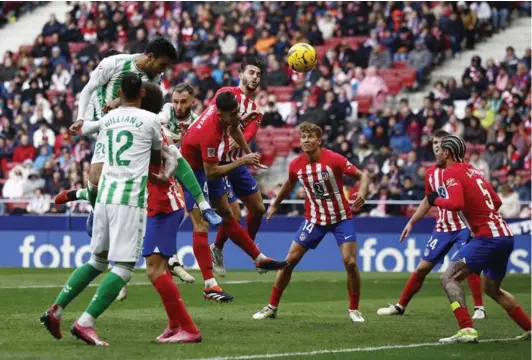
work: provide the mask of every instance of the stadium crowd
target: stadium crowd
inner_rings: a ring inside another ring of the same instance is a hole
[[[463,48],[473,49],[476,43],[510,27],[512,11],[529,13],[528,2],[481,2],[468,3],[380,2],[315,2],[302,6],[301,2],[112,2],[74,3],[63,24],[52,15],[34,44],[22,46],[18,52],[6,52],[0,65],[0,177],[4,178],[2,197],[15,199],[31,197],[31,203],[7,208],[0,206],[0,211],[41,213],[52,212],[87,212],[87,204],[77,202],[70,207],[50,205],[50,201],[62,188],[82,188],[86,183],[94,138],[71,137],[67,129],[76,118],[76,99],[104,52],[111,48],[130,53],[142,52],[149,41],[158,36],[169,37],[179,51],[180,62],[165,74],[162,85],[166,95],[176,83],[187,82],[194,86],[199,100],[195,110],[198,114],[219,87],[236,85],[238,78],[232,65],[239,63],[244,55],[260,56],[265,62],[267,69],[257,101],[264,113],[262,128],[294,127],[305,120],[317,123],[326,129],[325,146],[343,154],[371,175],[369,199],[378,201],[377,205],[366,206],[362,212],[374,216],[399,215],[411,211],[412,207],[386,204],[386,200],[419,200],[423,198],[424,174],[434,160],[429,139],[433,130],[440,128],[464,137],[468,143],[468,160],[484,172],[505,202],[502,211],[505,217],[530,216],[530,208],[519,206],[519,200],[530,201],[530,125],[531,121],[530,84],[530,48],[523,54],[516,54],[513,48],[501,49],[500,59],[485,59],[475,56],[461,78],[436,83],[433,89],[428,89],[423,108],[415,112],[405,98],[390,102],[390,95],[396,95],[381,76],[384,70],[407,66],[416,70],[412,90],[423,89],[433,68],[445,61],[447,52],[458,57]],[[306,41],[321,50],[317,69],[304,75],[294,73],[286,67],[285,54],[292,44]],[[279,99],[268,88],[291,86],[287,99],[291,109],[288,115],[281,115]],[[372,99],[368,111],[353,109],[351,99],[367,95]],[[278,213],[301,214],[301,205],[284,205]],[[465,116],[460,119],[455,112],[454,101],[466,101]],[[272,198],[281,187],[264,187],[264,198]],[[356,185],[348,182],[346,190],[350,195],[356,193]],[[294,190],[293,199],[304,199],[301,188]],[[355,43],[334,40],[356,38]]]

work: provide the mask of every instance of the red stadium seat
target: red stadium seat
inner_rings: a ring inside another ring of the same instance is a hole
[[[267,88],[269,89],[268,90],[271,94],[275,95],[277,101],[280,102],[287,102],[291,100],[293,91],[293,87],[289,86],[271,86]]]
[[[275,148],[272,147],[272,148],[262,150],[261,153],[261,164],[265,165],[266,166],[270,166],[274,163],[276,155]]]
[[[345,37],[341,39],[346,42],[347,45],[351,47],[351,48],[360,46],[360,44],[362,44],[369,38],[366,36],[353,36],[349,37]]]
[[[407,66],[406,62],[398,61],[392,63],[392,69],[403,69],[407,67]]]
[[[358,95],[353,98],[353,100],[357,102],[358,106],[358,113],[360,113],[364,114],[369,113],[370,110],[372,105],[372,97],[370,96],[366,96]]]
[[[328,49],[327,48],[325,45],[320,45],[322,46],[314,46],[314,47],[316,51],[318,62],[319,62],[322,60],[326,53]]]
[[[345,39],[343,38],[334,37],[324,40],[324,46],[328,49],[334,48],[341,43]]]
[[[71,54],[75,54],[78,53],[88,45],[88,43],[84,42],[77,42],[73,43],[69,43],[68,46],[69,50]]]
[[[183,69],[187,68],[190,69],[193,67],[191,62],[180,62],[182,63],[178,63],[174,68],[174,71],[177,73],[179,73],[184,70]]]
[[[388,93],[393,96],[397,96],[400,92],[402,88],[401,85],[400,80],[392,79],[387,79],[385,81],[388,88]]]

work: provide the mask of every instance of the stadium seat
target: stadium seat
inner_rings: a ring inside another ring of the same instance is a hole
[[[71,54],[75,54],[78,53],[88,45],[88,43],[84,42],[74,42],[68,44],[69,51]]]
[[[402,88],[400,81],[401,80],[391,79],[387,79],[389,80],[385,80],[387,86],[389,95],[396,96],[399,94]]]
[[[320,45],[322,46],[314,46],[314,47],[316,51],[318,61],[321,62],[321,61],[325,55],[328,49],[327,48],[325,45]]]
[[[293,87],[291,86],[270,86],[269,88],[268,86],[268,91],[275,96],[278,102],[287,102],[291,100],[293,91]]]
[[[262,150],[260,154],[261,154],[261,164],[262,164],[269,167],[270,166],[274,163],[276,155],[275,147],[274,149],[273,147],[271,148]]]
[[[369,113],[370,110],[372,105],[372,101],[373,101],[371,96],[357,95],[352,99],[358,103],[358,113],[360,113],[364,114]]]
[[[186,68],[191,69],[193,66],[191,62],[182,62],[175,65],[174,70],[176,73],[180,73],[182,71]]]
[[[279,136],[274,138],[274,143],[275,149],[277,156],[283,157],[285,158],[289,156],[291,152],[292,147],[291,138],[286,136]]]

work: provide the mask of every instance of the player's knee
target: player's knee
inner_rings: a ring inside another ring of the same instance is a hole
[[[266,210],[265,205],[261,202],[262,203],[255,204],[253,208],[248,210],[254,215],[252,216],[261,217],[265,214]]]
[[[107,252],[103,252],[105,253],[97,254],[92,254],[91,257],[88,262],[93,268],[100,272],[104,272],[107,269],[109,262],[107,259]]]
[[[116,262],[111,271],[112,272],[122,278],[124,281],[128,282],[131,278],[134,268],[135,263],[125,262]]]
[[[343,260],[345,268],[348,272],[353,272],[357,270],[357,265],[356,260],[354,256],[350,256],[348,257],[344,257]]]
[[[156,280],[160,276],[165,273],[167,268],[167,264],[168,260],[165,258],[156,254],[152,254],[146,258],[146,268],[148,279],[152,282]]]
[[[193,231],[196,232],[208,232],[208,226],[207,224],[203,222],[200,222],[193,225]]]
[[[440,285],[445,289],[447,285],[450,281],[450,278],[445,272],[440,275]]]

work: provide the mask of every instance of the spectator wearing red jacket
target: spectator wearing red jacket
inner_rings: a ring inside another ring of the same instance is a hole
[[[29,142],[29,137],[26,135],[22,135],[20,139],[20,145],[16,146],[13,153],[13,161],[19,163],[25,162],[23,160],[29,159],[33,160],[36,155],[36,150]]]

